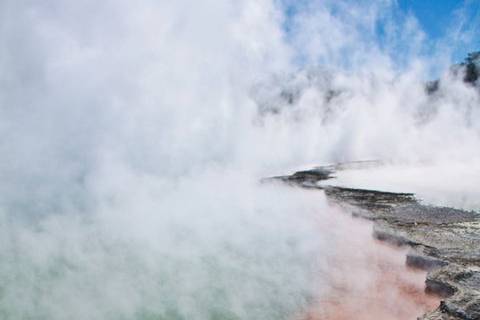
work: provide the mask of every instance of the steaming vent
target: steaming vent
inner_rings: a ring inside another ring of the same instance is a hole
[[[408,7],[413,1],[256,0],[32,1],[0,0],[0,320],[188,320],[409,319],[447,315],[456,319],[477,319],[479,240],[480,122],[479,55],[474,45],[479,38],[477,1],[468,1],[448,10],[445,35],[432,37],[424,22]],[[449,287],[440,299],[425,293]]]

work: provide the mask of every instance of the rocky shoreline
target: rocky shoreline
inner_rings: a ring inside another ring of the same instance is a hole
[[[480,215],[474,212],[450,208],[425,205],[419,202],[412,193],[397,193],[332,186],[324,182],[334,177],[336,171],[345,169],[345,164],[317,167],[309,170],[299,171],[290,175],[268,178],[263,181],[280,181],[298,187],[323,190],[330,201],[345,208],[355,216],[374,221],[373,237],[397,246],[408,246],[410,250],[406,258],[406,266],[428,271],[426,282],[426,292],[439,295],[442,299],[437,309],[419,318],[425,320],[480,320]]]

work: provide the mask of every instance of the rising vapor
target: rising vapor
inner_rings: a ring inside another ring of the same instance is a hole
[[[432,65],[449,60],[442,56],[431,63],[422,53],[423,34],[413,17],[403,17],[401,26],[386,28],[387,47],[375,42],[375,23],[388,20],[397,10],[394,1],[365,2],[303,1],[293,16],[285,14],[287,3],[273,0],[207,1],[26,1],[0,0],[0,319],[294,319],[312,309],[333,288],[330,280],[339,275],[334,262],[348,244],[343,243],[348,234],[367,240],[366,227],[342,222],[323,194],[258,182],[261,178],[309,163],[325,163],[363,159],[376,159],[396,164],[441,164],[454,162],[465,166],[480,159],[480,116],[478,86],[464,84],[461,74],[454,75],[443,63],[439,89],[431,95],[425,88]],[[398,45],[405,49],[403,61],[396,63]]]

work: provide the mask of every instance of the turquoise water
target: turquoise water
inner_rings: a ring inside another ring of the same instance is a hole
[[[76,215],[48,215],[34,222],[5,215],[1,218],[0,266],[0,318],[7,320],[29,319],[42,320],[84,319],[121,320],[232,319],[290,319],[308,308],[320,293],[324,267],[321,253],[326,241],[316,226],[314,217],[325,205],[322,196],[279,188],[242,184],[243,195],[228,190],[222,182],[207,190],[185,187],[180,196],[191,195],[189,203],[176,200],[177,195],[171,194],[168,199],[170,211],[158,212],[157,199],[151,199],[150,206],[134,214],[122,207],[112,207],[87,218]],[[271,202],[271,197],[279,197],[276,202]]]

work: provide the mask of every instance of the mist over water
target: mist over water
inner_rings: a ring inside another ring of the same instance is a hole
[[[428,205],[443,206],[475,211],[480,214],[480,192],[477,187],[480,180],[480,170],[474,163],[467,161],[465,162],[460,162],[433,164],[404,165],[400,164],[379,165],[377,167],[342,171],[338,172],[335,179],[328,181],[329,185],[339,185],[374,190],[380,190],[394,192],[414,192],[417,199]]]
[[[408,47],[408,58],[399,66],[390,51],[396,44],[384,48],[375,42],[373,24],[397,9],[392,1],[337,6],[334,2],[310,2],[294,17],[287,17],[278,1],[128,1],[2,1],[0,10],[0,319],[290,319],[310,309],[329,289],[336,270],[327,262],[341,253],[347,227],[340,223],[322,193],[296,190],[282,186],[259,183],[260,178],[306,164],[365,159],[378,159],[402,164],[431,163],[474,163],[480,158],[479,89],[462,83],[461,78],[444,73],[439,92],[429,97],[422,86],[432,65],[443,58],[425,59],[421,49],[422,32],[411,19],[401,20],[406,29],[390,31],[393,40],[399,31],[410,30],[399,42]],[[288,19],[292,19],[288,33],[284,27]]]

